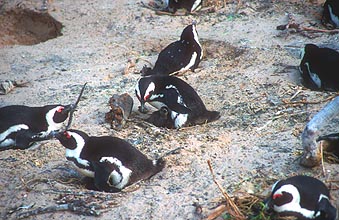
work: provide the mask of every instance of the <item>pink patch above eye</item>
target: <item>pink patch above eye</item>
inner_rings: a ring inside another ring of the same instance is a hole
[[[68,140],[69,138],[70,140],[71,136],[68,132],[64,132],[64,134]]]
[[[282,194],[274,194],[273,197],[273,199],[275,199],[279,198],[283,196]]]
[[[57,110],[58,113],[61,113],[64,109],[64,107],[59,107]]]
[[[150,96],[151,95],[148,95],[144,97],[144,101],[147,101]]]

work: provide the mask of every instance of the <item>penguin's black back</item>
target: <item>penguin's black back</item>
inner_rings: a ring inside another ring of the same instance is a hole
[[[106,157],[112,157],[116,158],[121,161],[123,165],[133,171],[131,178],[129,182],[133,182],[136,180],[149,178],[152,175],[160,171],[163,167],[158,167],[153,165],[152,160],[150,160],[143,154],[138,150],[126,141],[122,139],[116,137],[106,136],[97,137],[92,135],[87,141],[80,155],[80,157],[89,161],[100,161],[101,158]],[[157,162],[160,163],[160,161]]]
[[[187,125],[191,125],[202,124],[207,122],[211,122],[216,120],[220,117],[220,113],[216,111],[208,111],[200,97],[197,93],[189,84],[177,77],[173,76],[164,76],[155,75],[146,77],[140,79],[139,84],[141,86],[140,90],[145,91],[148,86],[150,82],[154,82],[155,86],[156,93],[160,93],[166,90],[166,87],[174,86],[182,97],[183,101],[190,112],[188,116],[188,120]],[[172,99],[176,99],[178,97],[172,97]],[[173,109],[169,109],[173,111]]]
[[[280,181],[275,187],[275,189],[277,189],[284,185],[290,184],[294,186],[298,189],[300,196],[300,204],[302,208],[305,208],[309,210],[315,210],[317,206],[320,195],[321,193],[329,198],[330,198],[329,191],[325,184],[321,181],[317,179],[312,177],[299,175],[300,176],[294,176],[289,178],[285,180]]]
[[[190,45],[181,44],[180,41],[176,41],[167,46],[164,50],[161,51],[156,62],[154,67],[152,71],[154,75],[155,74],[159,74],[168,75],[177,71],[186,66],[189,62],[191,58],[190,53],[192,50]],[[182,47],[181,52],[178,52],[178,46]]]
[[[339,53],[333,49],[327,48],[320,48],[313,44],[307,44],[305,47],[305,53],[300,65],[302,72],[303,83],[305,87],[315,90],[320,90],[339,91],[339,73],[335,70],[338,70],[339,66]],[[317,74],[321,81],[321,88],[318,88],[316,84],[312,81],[310,77],[307,73],[307,68],[306,63],[308,63],[310,71]]]
[[[193,65],[189,68],[193,71],[197,68],[200,61],[200,57],[202,53],[202,49],[199,44],[195,41],[193,32],[194,24],[186,26],[182,33],[179,41],[176,41],[170,44],[160,52],[160,53],[153,69],[152,70],[148,69],[144,69],[145,75],[150,75],[157,74],[168,75],[177,71],[178,71],[187,66],[190,62],[194,52],[196,53],[196,59]]]
[[[49,105],[42,107],[31,107],[20,105],[10,105],[12,106],[7,106],[0,108],[0,132],[6,130],[13,125],[24,124],[28,125],[31,131],[35,132],[39,132],[42,130],[47,130],[47,123],[45,117],[46,113],[50,110],[58,106],[59,105]]]
[[[198,114],[198,113],[206,111],[206,108],[203,102],[200,97],[197,93],[189,84],[177,77],[173,76],[152,76],[148,78],[147,80],[145,76],[145,80],[151,82],[151,81],[155,82],[155,85],[157,92],[165,91],[167,86],[174,86],[182,97],[184,102],[187,106],[192,112],[192,115]]]

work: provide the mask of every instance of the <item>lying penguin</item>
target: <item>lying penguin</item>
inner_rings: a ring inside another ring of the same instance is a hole
[[[337,70],[339,67],[339,53],[333,49],[327,48],[321,48],[313,44],[306,44],[304,50],[304,54],[302,60],[300,64],[300,70],[303,81],[303,85],[308,88],[314,90],[339,91],[339,73]]]
[[[86,83],[82,89],[80,94],[75,104],[65,105],[48,105],[40,107],[32,107],[21,105],[11,105],[0,108],[0,151],[11,149],[26,149],[32,146],[36,142],[51,139],[53,136],[53,132],[70,125],[73,113],[77,106],[83,93]],[[67,126],[67,118],[68,119],[68,125]]]
[[[141,72],[143,76],[159,74],[160,75],[170,75],[189,70],[194,71],[198,66],[202,58],[203,54],[202,46],[199,41],[198,34],[196,30],[196,24],[194,21],[193,24],[187,26],[183,31],[181,35],[180,40],[174,42],[170,44],[160,52],[154,67],[153,69],[144,66]]]
[[[169,12],[174,13],[179,9],[186,9],[186,10],[191,13],[200,10],[202,6],[202,1],[204,0],[166,0],[167,5],[167,9]]]
[[[138,98],[141,104],[140,109],[141,112],[145,112],[145,103],[147,102],[156,108],[159,109],[164,106],[170,111],[170,116],[176,129],[185,126],[190,126],[215,121],[220,117],[220,113],[216,111],[211,111],[207,110],[202,100],[192,87],[181,79],[174,76],[159,76],[155,75],[140,78],[135,89],[137,98]]]
[[[278,181],[274,184],[272,188],[272,192],[266,203],[269,208],[282,215],[287,216],[294,216],[300,219],[329,220],[335,220],[337,215],[337,209],[331,205],[330,200],[330,194],[328,189],[324,183],[317,179],[312,177],[306,176],[295,176],[286,179]]]
[[[321,20],[323,24],[324,25],[328,28],[331,29],[338,28],[339,26],[339,1],[335,0],[326,0],[323,7],[324,8],[323,13],[322,20]]]
[[[140,180],[148,179],[163,169],[165,165],[165,161],[161,158],[154,160],[149,159],[137,149],[127,142],[117,137],[105,136],[95,137],[97,136],[89,136],[84,132],[77,130],[66,130],[68,131],[57,133],[55,136],[66,149],[66,158],[73,163],[80,173],[88,177],[94,178],[94,185],[97,190],[108,192],[119,192],[124,188]]]

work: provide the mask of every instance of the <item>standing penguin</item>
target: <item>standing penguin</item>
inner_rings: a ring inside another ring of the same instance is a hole
[[[334,29],[339,27],[339,1],[335,0],[326,0],[325,4],[324,2],[324,7],[322,19],[321,22],[322,20],[323,25],[330,29]]]
[[[335,207],[332,206],[329,200],[330,196],[329,191],[325,184],[319,180],[315,178],[307,176],[295,176],[289,178],[285,180],[281,180],[275,183],[272,188],[272,192],[266,204],[270,208],[279,213],[283,215],[290,216],[295,216],[301,219],[333,220],[335,220],[337,215],[337,211]]]
[[[196,30],[196,24],[194,21],[193,24],[187,26],[183,31],[181,35],[180,40],[174,42],[170,44],[160,52],[160,53],[153,69],[146,67],[142,68],[141,74],[145,76],[158,74],[161,75],[169,75],[175,73],[179,71],[185,71],[190,70],[194,71],[198,66],[202,58],[203,54],[202,46],[199,41],[198,34]]]
[[[13,105],[0,108],[0,151],[11,149],[28,149],[34,142],[46,140],[52,138],[53,132],[59,130],[65,126],[68,118],[69,120],[67,126],[70,126],[72,115],[75,110],[84,90],[86,83],[82,89],[80,94],[75,104],[65,105],[48,105],[40,107],[31,107],[20,105]]]
[[[200,97],[191,86],[179,78],[172,76],[156,76],[149,76],[141,78],[138,82],[136,88],[136,94],[141,104],[140,111],[145,113],[145,103],[147,102],[159,109],[164,106],[167,107],[170,112],[173,123],[175,128],[179,128],[183,126],[187,126],[206,123],[207,122],[211,122],[216,120],[220,117],[220,113],[216,111],[208,111]]]
[[[77,130],[70,130],[58,133],[55,136],[66,149],[66,158],[74,164],[79,171],[79,172],[88,177],[94,178],[94,184],[97,189],[101,191],[112,192],[116,192],[120,191],[125,187],[138,181],[148,179],[163,169],[165,165],[165,161],[161,158],[157,160],[151,160],[126,141],[116,137],[106,136],[102,136],[98,137],[94,136],[89,136],[84,132]]]
[[[339,74],[337,71],[339,67],[339,53],[333,49],[327,48],[320,48],[313,44],[306,44],[304,50],[304,54],[302,60],[300,64],[300,70],[303,81],[303,85],[308,88],[314,90],[339,91]]]

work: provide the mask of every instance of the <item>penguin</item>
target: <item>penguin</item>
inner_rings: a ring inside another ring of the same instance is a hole
[[[141,112],[145,112],[145,103],[147,102],[156,108],[159,109],[164,106],[169,109],[171,118],[173,120],[174,126],[177,129],[184,126],[190,126],[215,121],[220,117],[220,113],[216,111],[208,111],[203,102],[195,90],[188,84],[179,78],[172,76],[165,76],[154,75],[140,78],[135,88],[136,95],[141,104],[139,109]]]
[[[336,71],[339,67],[339,53],[333,49],[327,48],[321,48],[313,44],[306,44],[304,50],[304,54],[299,67],[300,72],[303,80],[302,84],[306,87],[312,90],[325,91],[339,91],[339,73]]]
[[[146,119],[146,121],[158,127],[163,127],[171,129],[174,128],[174,123],[171,117],[171,115],[170,111],[166,106],[162,106],[158,111],[154,111],[149,118]]]
[[[194,71],[198,66],[203,56],[203,50],[199,40],[198,34],[196,28],[196,22],[191,23],[193,24],[186,26],[181,35],[180,40],[174,42],[170,44],[161,51],[158,57],[153,69],[149,67],[144,66],[141,71],[141,75],[145,76],[158,74],[163,75],[177,74],[179,72],[183,72],[189,70]]]
[[[332,133],[332,134],[320,136],[317,139],[317,143],[318,141],[322,141],[324,142],[323,147],[325,151],[330,152],[331,152],[338,157],[339,157],[339,133]]]
[[[55,137],[66,149],[66,158],[74,164],[78,171],[87,177],[94,178],[94,185],[96,190],[108,192],[119,192],[124,188],[140,180],[148,179],[162,170],[165,165],[165,161],[161,158],[154,160],[150,160],[142,153],[126,141],[117,137],[105,136],[88,136],[84,131],[70,129],[56,134]]]
[[[32,107],[21,105],[13,105],[2,107],[0,109],[0,151],[11,149],[20,149],[22,150],[30,148],[35,142],[46,140],[53,138],[53,133],[64,127],[69,127],[72,119],[72,115],[75,110],[84,90],[86,83],[82,89],[80,94],[75,104],[65,105],[48,105],[40,107]]]
[[[312,177],[299,175],[282,180],[278,181],[274,184],[272,188],[272,192],[266,203],[269,208],[282,215],[289,216],[294,216],[300,219],[334,220],[336,219],[337,213],[336,208],[331,205],[330,200],[330,194],[328,189],[324,183],[317,179]]]
[[[334,29],[339,27],[339,2],[336,0],[326,0],[323,7],[323,13],[322,18],[321,20],[323,25],[327,27],[329,29]]]
[[[179,9],[185,9],[189,12],[192,13],[201,9],[202,5],[202,0],[164,0],[166,1],[167,9],[169,12],[174,13]]]

